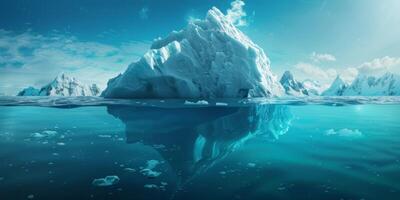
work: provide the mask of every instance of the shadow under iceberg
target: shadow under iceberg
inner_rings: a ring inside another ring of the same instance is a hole
[[[141,107],[113,105],[107,107],[108,113],[121,120],[126,126],[126,137],[127,143],[134,143],[139,142],[154,147],[163,147],[161,148],[155,148],[176,173],[181,184],[185,184],[197,175],[201,174],[235,150],[242,146],[244,142],[256,136],[261,136],[274,139],[288,131],[290,124],[292,118],[288,107],[283,105],[252,105],[239,107],[219,106],[195,107],[168,108],[156,107]]]

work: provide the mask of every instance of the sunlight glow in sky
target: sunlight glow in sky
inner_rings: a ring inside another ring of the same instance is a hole
[[[66,72],[85,82],[98,83],[103,89],[108,79],[122,72],[133,62],[146,52],[154,38],[163,37],[172,31],[184,28],[190,19],[203,18],[210,7],[215,6],[222,10],[233,22],[257,44],[263,48],[270,58],[273,72],[279,77],[285,70],[291,70],[298,80],[310,79],[319,81],[324,84],[328,84],[339,74],[349,82],[359,73],[379,74],[389,71],[400,74],[400,1],[396,0],[377,1],[373,0],[337,0],[333,1],[323,0],[306,1],[302,0],[228,0],[219,1],[207,0],[172,0],[168,1],[154,0],[57,0],[26,1],[22,0],[1,0],[0,5],[0,94],[14,95],[21,89],[28,86],[42,86],[50,81],[60,72]]]

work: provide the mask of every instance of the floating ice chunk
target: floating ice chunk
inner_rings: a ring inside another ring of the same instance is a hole
[[[147,163],[147,167],[145,168],[149,169],[153,169],[159,164],[161,163],[157,160],[148,160]]]
[[[228,104],[223,102],[216,102],[216,104],[214,105],[219,106],[228,106]]]
[[[46,130],[41,132],[43,133],[41,134],[45,134],[47,136],[54,136],[58,133],[56,132],[58,131]]]
[[[165,145],[161,144],[156,144],[152,146],[153,148],[158,149],[164,149],[165,147]]]
[[[130,168],[124,168],[124,171],[130,172],[131,173],[136,172],[136,169]]]
[[[142,169],[140,172],[145,176],[149,178],[155,178],[161,175],[163,173],[155,171],[154,171],[151,169]]]
[[[164,190],[165,192],[165,188],[168,184],[165,182],[161,182],[161,185],[151,184],[146,184],[145,183],[144,188],[151,189]]]
[[[208,102],[204,100],[200,100],[196,102],[192,102],[192,101],[185,100],[184,104],[187,105],[208,105],[209,103]]]
[[[31,134],[31,137],[36,138],[43,138],[52,137],[56,135],[57,133],[57,131],[46,130],[44,131],[40,132],[42,133],[36,132]]]
[[[98,135],[98,137],[103,138],[111,138],[113,136],[109,135]]]
[[[330,129],[325,131],[325,135],[336,135],[337,134],[335,130],[334,129]]]
[[[145,183],[144,188],[151,189],[159,189],[159,186],[154,184],[146,184]]]
[[[169,184],[166,182],[161,182],[161,185],[166,186]]]
[[[32,133],[31,136],[35,138],[42,138],[46,136],[41,133],[35,132],[36,133]]]
[[[92,181],[92,185],[101,187],[114,185],[117,184],[120,180],[121,179],[117,176],[113,175],[111,176],[107,176],[104,178],[95,179]]]
[[[256,166],[256,164],[254,163],[248,163],[247,166],[252,168]]]
[[[27,196],[27,199],[34,199],[34,195],[32,194],[31,194]]]
[[[160,164],[161,163],[157,160],[148,160],[147,162],[147,166],[143,169],[139,171],[145,176],[149,178],[154,178],[159,176],[163,173],[159,172],[158,172],[154,170],[153,170],[156,166]]]
[[[61,146],[65,146],[65,143],[61,142],[58,142],[57,145]]]
[[[333,130],[335,129],[330,129],[325,131],[325,135],[336,135],[346,137],[358,137],[362,136],[362,132],[357,129],[351,130],[352,129],[343,128],[345,129],[341,129],[337,131]]]

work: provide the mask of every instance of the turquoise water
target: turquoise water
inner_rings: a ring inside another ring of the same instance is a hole
[[[255,101],[251,103],[235,103],[229,100],[227,104],[190,105],[179,101],[117,101],[72,99],[52,101],[41,99],[2,100],[0,105],[0,199],[366,199],[400,199],[400,104],[392,100],[388,103],[379,98],[368,104],[368,99],[289,101]],[[118,180],[101,187],[92,181],[107,176],[117,176]]]

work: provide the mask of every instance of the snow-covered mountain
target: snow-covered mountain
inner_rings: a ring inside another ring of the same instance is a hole
[[[308,92],[309,96],[319,96],[324,91],[326,87],[325,87],[318,82],[313,80],[307,79],[302,82],[303,86]]]
[[[322,93],[322,96],[342,96],[346,90],[349,86],[345,81],[344,82],[340,76],[337,76],[335,80],[334,80],[329,88]]]
[[[54,80],[40,89],[38,89],[31,87],[26,88],[19,92],[17,96],[96,96],[100,94],[100,89],[96,84],[88,85],[82,83],[75,78],[66,76],[63,72],[54,79]]]
[[[270,69],[270,62],[264,51],[233,25],[222,12],[215,7],[209,10],[205,19],[192,21],[185,29],[173,32],[165,38],[156,40],[149,51],[138,61],[131,64],[125,72],[110,80],[102,96],[112,98],[219,98],[242,97],[258,97],[279,96],[283,94],[283,89]]]
[[[285,71],[280,80],[280,82],[284,89],[286,94],[288,95],[295,96],[308,96],[309,94],[309,92],[304,87],[303,83],[300,82],[295,79],[290,71]]]
[[[361,74],[357,76],[357,77],[348,88],[344,91],[343,96],[395,96],[400,95],[400,76],[392,73],[387,73],[382,76],[378,78],[373,76],[369,76]]]

